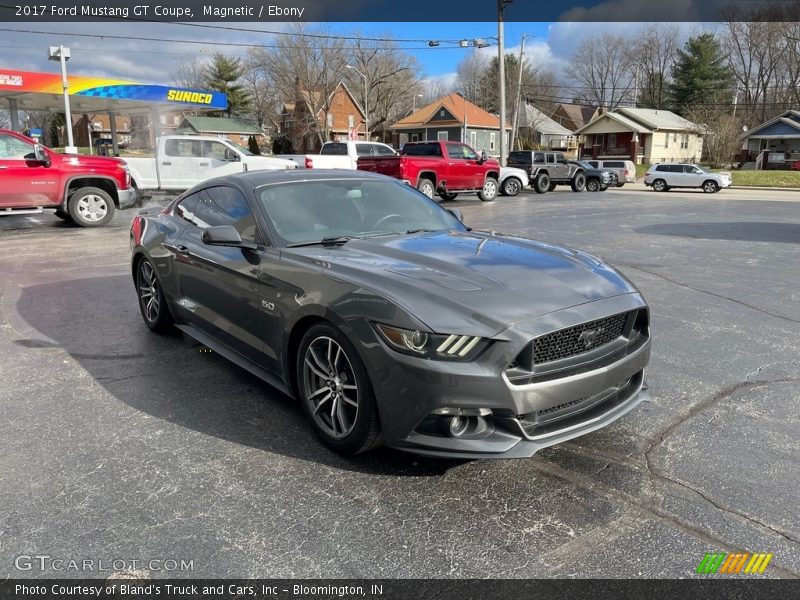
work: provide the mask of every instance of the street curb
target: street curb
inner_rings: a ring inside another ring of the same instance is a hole
[[[744,190],[772,191],[791,192],[800,192],[800,188],[775,187],[759,186],[730,186],[726,189],[733,189],[741,191]]]

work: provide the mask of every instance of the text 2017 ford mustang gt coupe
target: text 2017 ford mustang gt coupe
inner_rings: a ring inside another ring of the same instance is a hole
[[[382,444],[423,454],[474,458],[531,456],[539,449],[596,430],[624,415],[643,399],[643,375],[650,353],[649,311],[644,299],[629,281],[601,260],[578,251],[494,232],[473,231],[461,223],[459,213],[444,208],[398,180],[364,172],[322,171],[250,172],[208,181],[181,195],[162,211],[145,211],[134,219],[131,230],[132,272],[144,322],[155,332],[174,326],[298,400],[319,437],[330,449],[351,455]]]

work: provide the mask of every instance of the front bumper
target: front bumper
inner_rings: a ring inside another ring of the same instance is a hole
[[[131,207],[136,203],[137,196],[135,188],[132,187],[128,189],[118,189],[117,191],[119,204],[119,208],[123,209]]]
[[[463,458],[514,458],[531,456],[540,449],[580,436],[606,426],[621,417],[647,398],[644,369],[650,358],[650,336],[622,359],[588,370],[579,370],[573,374],[522,385],[512,384],[505,372],[506,368],[529,342],[539,335],[611,315],[647,307],[639,294],[629,294],[557,312],[517,324],[507,330],[475,361],[466,363],[421,359],[400,354],[390,349],[376,336],[362,355],[372,379],[386,445],[422,455]],[[456,438],[439,433],[431,425],[433,410],[454,407],[464,409],[491,409],[492,414],[475,434]]]

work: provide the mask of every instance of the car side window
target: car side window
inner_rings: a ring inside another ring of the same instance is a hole
[[[556,155],[556,160],[558,164],[567,164],[567,160],[566,160],[565,156],[561,155]]]
[[[227,186],[217,186],[207,188],[196,194],[197,200],[195,207],[193,223],[202,228],[213,226],[227,225],[232,226],[238,231],[242,239],[248,241],[255,241],[256,225],[254,216],[246,200],[238,190]]]
[[[368,144],[360,143],[356,145],[356,152],[357,156],[370,156],[374,155],[373,144]]]
[[[395,151],[391,148],[386,146],[380,145],[375,145],[374,150],[375,154],[379,156],[392,156],[396,155]]]
[[[196,206],[198,199],[198,194],[196,193],[188,196],[179,202],[175,210],[175,214],[182,219],[199,227],[205,227],[208,225],[204,223],[200,223],[196,220],[195,213]]]
[[[230,160],[229,156],[232,152],[228,146],[220,142],[210,141],[203,141],[203,158],[213,158],[217,160],[226,162]]]
[[[35,158],[33,146],[22,141],[10,135],[0,135],[0,158],[5,159],[17,159],[22,160]]]
[[[447,147],[448,157],[455,159],[466,159],[466,147],[461,144],[448,144]]]
[[[533,162],[538,163],[544,163],[545,161],[545,154],[540,152],[538,152],[534,154]]]
[[[547,154],[546,157],[546,162],[549,164],[553,164],[557,161],[555,161],[555,156],[551,154]]]
[[[599,166],[599,162],[597,161],[587,161],[587,165],[588,164],[594,168],[598,168]]]
[[[176,139],[167,139],[165,146],[165,155],[172,157],[201,157],[201,142],[198,140]]]

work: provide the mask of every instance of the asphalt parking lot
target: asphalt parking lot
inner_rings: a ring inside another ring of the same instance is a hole
[[[656,193],[628,187],[600,194],[561,192],[523,195],[486,204],[470,199],[447,203],[463,211],[466,223],[578,247],[607,258],[639,286],[651,304],[654,348],[647,376],[652,399],[612,426],[524,460],[474,462],[425,459],[385,450],[348,460],[324,450],[289,399],[185,337],[152,335],[141,322],[129,273],[127,229],[134,211],[120,212],[109,228],[86,230],[67,226],[52,215],[2,217],[0,226],[0,577],[103,576],[95,573],[15,570],[16,556],[40,553],[65,559],[170,559],[193,561],[193,571],[168,575],[210,577],[691,577],[706,551],[774,552],[765,576],[800,576],[800,313],[800,193],[726,190],[712,196],[694,192]]]

